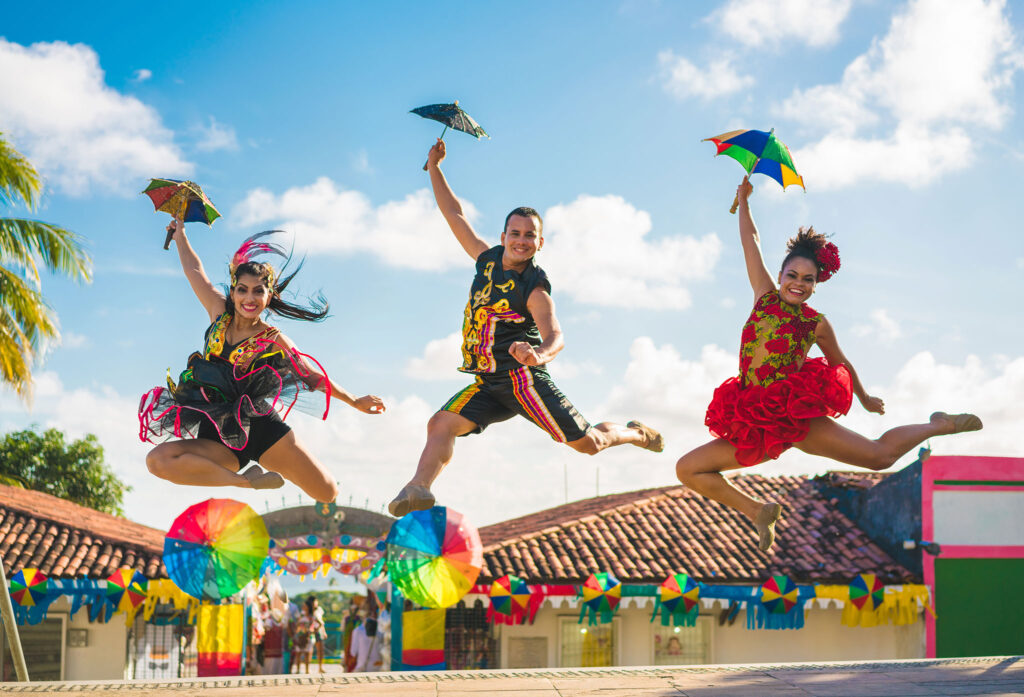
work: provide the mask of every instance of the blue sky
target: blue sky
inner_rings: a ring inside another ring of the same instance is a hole
[[[116,471],[135,487],[125,507],[130,518],[161,528],[189,504],[217,494],[252,502],[260,510],[299,500],[294,486],[271,494],[175,487],[147,475],[135,415],[138,397],[198,348],[207,319],[177,268],[176,255],[160,250],[166,218],[138,194],[151,176],[185,176],[200,182],[225,216],[210,229],[190,225],[190,236],[215,280],[226,280],[226,260],[244,236],[272,226],[287,229],[307,260],[298,285],[306,292],[324,290],[333,316],[320,326],[281,321],[282,329],[351,391],[386,396],[389,414],[370,418],[335,402],[327,424],[297,416],[294,427],[341,482],[342,500],[380,508],[409,475],[419,454],[427,417],[467,380],[458,373],[455,343],[472,269],[433,206],[421,162],[441,128],[407,113],[414,106],[457,99],[493,135],[489,141],[451,133],[445,170],[456,193],[471,205],[479,233],[496,242],[506,211],[524,203],[545,213],[547,246],[537,259],[548,271],[568,347],[551,368],[567,394],[591,421],[641,419],[665,431],[669,447],[659,456],[626,447],[589,459],[557,445],[529,423],[506,423],[458,444],[454,462],[436,486],[440,499],[483,525],[595,493],[603,493],[673,483],[675,458],[708,438],[702,417],[713,387],[735,372],[739,333],[752,302],[729,207],[741,170],[700,139],[736,128],[777,128],[807,182],[807,192],[756,179],[754,210],[772,269],[797,226],[809,224],[834,235],[844,267],[810,302],[830,317],[843,347],[871,391],[887,401],[885,417],[866,415],[856,405],[845,423],[871,436],[939,409],[978,411],[988,424],[983,433],[934,441],[935,452],[1018,455],[1024,369],[1019,321],[1024,249],[1013,208],[1024,152],[1020,139],[1021,19],[1015,7],[994,1],[909,2],[780,0],[683,3],[629,0],[573,3],[214,3],[187,19],[133,3],[22,5],[5,8],[0,30],[0,131],[37,164],[47,183],[41,217],[87,236],[96,266],[95,283],[82,287],[49,277],[43,287],[59,314],[65,339],[37,367],[37,395],[31,412],[8,392],[0,394],[0,428],[37,424],[99,436]],[[825,471],[832,463],[793,452],[757,470],[766,474]]]

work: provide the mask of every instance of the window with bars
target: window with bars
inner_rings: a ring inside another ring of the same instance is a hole
[[[144,621],[140,613],[132,627],[129,638],[129,663],[131,676],[136,679],[171,679],[185,677],[196,677],[198,657],[194,625],[189,625],[185,620],[184,611],[176,611],[171,605],[159,605],[149,621]]]
[[[595,625],[579,624],[576,617],[560,617],[559,624],[560,667],[598,667],[613,666],[618,663],[619,618],[615,618],[609,623]]]
[[[698,617],[696,626],[665,627],[656,622],[652,624],[653,658],[653,665],[687,665],[706,664],[711,662],[711,637],[712,617]]]
[[[64,665],[64,640],[66,615],[52,614],[36,625],[19,625],[18,630],[30,681],[59,681],[63,679]],[[1,656],[0,663],[0,681],[17,681],[17,676],[6,637],[6,631],[0,641]]]
[[[455,606],[447,610],[445,624],[445,657],[448,670],[473,670],[499,667],[499,644],[494,627],[486,618],[486,609],[482,601],[476,600],[472,607],[466,607],[465,601],[461,601]]]

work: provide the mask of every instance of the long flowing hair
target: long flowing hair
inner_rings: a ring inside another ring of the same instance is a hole
[[[258,233],[246,239],[232,257],[229,267],[231,277],[230,284],[225,300],[226,311],[233,316],[235,309],[231,296],[240,275],[253,275],[262,280],[272,295],[267,309],[281,316],[304,321],[321,321],[328,316],[329,304],[323,294],[319,292],[314,296],[306,298],[306,304],[291,303],[283,298],[283,294],[303,266],[304,259],[300,260],[295,268],[290,273],[286,273],[292,261],[292,254],[276,243],[267,241],[270,236],[284,232],[279,230],[271,230]],[[265,254],[275,255],[285,259],[279,272],[270,262],[255,261],[255,256]]]

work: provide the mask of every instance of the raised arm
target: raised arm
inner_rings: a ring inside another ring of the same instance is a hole
[[[444,158],[446,153],[445,142],[439,138],[428,154],[427,167],[437,205],[458,241],[470,257],[475,260],[485,251],[489,248],[487,244],[473,229],[465,215],[461,204],[450,188],[440,168],[440,163]]]
[[[195,294],[208,313],[210,320],[214,320],[225,311],[225,297],[212,283],[206,274],[201,261],[190,244],[185,233],[184,224],[181,220],[176,219],[166,227],[168,232],[173,232],[173,238],[179,255],[179,259],[186,277]]]
[[[749,280],[755,295],[755,300],[770,291],[776,289],[776,285],[765,264],[760,244],[759,234],[751,214],[749,206],[749,196],[753,188],[745,176],[737,190],[739,233]]]
[[[862,405],[867,411],[884,415],[884,402],[879,398],[867,394],[853,366],[843,353],[838,344],[834,330],[826,318],[822,317],[815,330],[816,341],[827,361],[832,365],[844,364],[851,375],[853,391]]]
[[[535,288],[531,293],[527,301],[527,307],[533,317],[543,340],[541,345],[535,348],[526,342],[514,342],[509,348],[509,352],[520,364],[531,366],[547,364],[564,348],[564,342],[559,323],[555,314],[555,308],[553,300],[548,292],[540,288]]]
[[[298,352],[293,342],[283,334],[278,334],[278,341],[290,350],[292,359],[304,370],[308,377],[306,379],[307,383],[317,391],[328,393],[328,388],[330,397],[335,398],[364,413],[373,414],[382,414],[386,409],[382,399],[375,395],[367,395],[360,397],[356,397],[330,378],[314,363],[308,360]]]

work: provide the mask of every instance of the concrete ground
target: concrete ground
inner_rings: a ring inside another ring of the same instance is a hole
[[[973,695],[1024,695],[1024,657],[986,657],[954,659],[929,659],[882,662],[849,662],[698,666],[507,670],[417,673],[340,674],[183,680],[164,684],[143,681],[35,683],[0,683],[0,692],[23,692],[35,695],[61,695],[71,692],[118,691],[140,697],[226,696],[264,696],[311,697],[332,695],[474,697],[653,697],[657,696],[726,697],[737,695],[748,697],[913,697],[931,695],[967,697]]]

